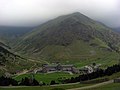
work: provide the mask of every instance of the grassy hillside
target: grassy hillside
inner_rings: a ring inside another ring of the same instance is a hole
[[[35,59],[41,58],[40,59],[40,60],[50,62],[48,63],[59,62],[67,64],[74,64],[78,67],[79,67],[90,64],[94,62],[99,63],[101,63],[103,67],[106,67],[108,65],[112,65],[116,63],[118,63],[119,58],[119,54],[117,52],[113,51],[105,44],[97,39],[95,40],[94,40],[90,42],[85,42],[81,40],[74,41],[73,43],[67,46],[53,45],[49,45],[44,48],[39,52],[35,52],[31,55],[38,58]],[[97,42],[98,45],[94,46],[92,46],[92,42],[93,43],[96,42]],[[31,52],[32,52],[32,50],[28,51]],[[30,55],[29,53],[28,56]]]
[[[21,71],[24,69],[29,69],[33,66],[34,66],[35,63],[31,61],[30,61],[27,59],[20,57],[22,56],[17,55],[12,52],[11,51],[11,50],[7,48],[5,44],[1,43],[0,46],[0,75],[1,75],[7,72],[8,73],[12,73],[10,74],[15,73]]]
[[[110,64],[110,65],[116,63],[119,57],[120,38],[120,35],[115,32],[114,32],[109,28],[104,25],[89,18],[80,13],[73,13],[73,14],[61,16],[52,20],[49,21],[41,25],[37,28],[31,32],[30,32],[23,36],[19,42],[17,43],[15,47],[14,47],[16,51],[29,57],[36,57],[40,59],[51,63],[52,62],[56,62],[58,61],[62,63],[78,63],[75,65],[79,66],[87,64],[90,62],[95,62],[105,64],[103,65]]]

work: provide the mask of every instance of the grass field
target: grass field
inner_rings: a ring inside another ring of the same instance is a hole
[[[21,87],[23,86],[19,87],[6,87],[4,88],[0,87],[0,90],[50,90],[55,88],[61,88],[65,89],[78,88],[86,86],[92,85],[94,84],[82,84],[76,83],[78,84],[65,85],[51,86],[47,85],[49,86],[43,86],[29,87]],[[65,73],[61,72],[62,73],[56,73],[46,74],[45,76],[41,74],[37,74],[36,73],[35,78],[39,80],[40,79],[46,80],[46,82],[48,82],[52,79],[56,79],[57,81],[57,77],[58,79],[61,75],[65,75]],[[120,90],[120,83],[111,83],[113,84],[103,85],[104,86],[88,89],[85,90]],[[110,76],[108,76],[102,77],[102,78],[106,78],[106,77],[110,79],[118,78],[120,76],[120,72],[114,74]],[[20,76],[16,77],[13,78],[17,78],[15,79],[19,80],[24,77],[26,76],[30,77],[30,76],[25,74],[25,75]],[[66,73],[66,78],[67,77],[70,77],[71,75]],[[99,78],[98,78],[95,80],[99,79],[101,78]],[[51,75],[52,78],[50,78]],[[60,89],[56,89],[58,90]]]
[[[76,84],[72,85],[68,85],[54,86],[38,86],[32,87],[34,86],[30,87],[0,87],[0,90],[51,90],[55,88],[61,88],[66,90],[67,89],[78,88],[86,86],[89,86],[91,84]],[[120,90],[120,83],[114,83],[106,85],[105,85],[98,87],[94,88],[84,89],[85,90]],[[58,90],[60,89],[55,89]]]
[[[61,83],[60,80],[61,80],[69,78],[78,76],[78,74],[74,74],[72,75],[68,73],[62,72],[57,72],[53,73],[49,73],[47,74],[48,73],[44,74],[34,74],[35,79],[39,81],[40,83],[41,81],[46,83],[47,84],[51,84],[49,83],[53,80],[57,82],[57,83]],[[29,77],[29,78],[33,75],[30,74],[26,74],[22,75],[13,77],[15,80],[20,81],[22,78]]]
[[[111,83],[113,84],[104,85],[100,87],[99,87],[88,89],[85,90],[120,90],[120,83]]]
[[[72,85],[67,85],[53,86],[40,86],[32,87],[34,86],[30,87],[10,87],[6,88],[8,87],[4,88],[1,87],[0,90],[52,90],[50,89],[59,88],[68,89],[81,87],[91,85],[89,84],[72,84],[74,85],[70,84]],[[58,90],[59,89],[57,89],[57,90]]]

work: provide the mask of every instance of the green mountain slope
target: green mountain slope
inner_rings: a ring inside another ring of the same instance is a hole
[[[34,63],[27,60],[28,59],[23,58],[18,55],[17,55],[10,51],[10,49],[6,48],[9,46],[7,46],[1,42],[0,43],[0,75],[4,74],[5,72],[10,73],[15,73],[19,71],[22,71],[24,69],[30,69],[30,67],[34,65]]]
[[[82,62],[82,64],[90,61],[100,62],[104,63],[105,61],[111,63],[108,61],[113,60],[112,64],[113,63],[117,62],[114,60],[118,59],[119,55],[118,56],[120,44],[120,35],[114,32],[109,28],[104,25],[89,18],[82,14],[77,12],[69,15],[64,15],[49,21],[41,25],[37,28],[31,32],[22,37],[21,41],[17,43],[15,49],[20,52],[29,56],[39,57],[40,59],[45,60],[49,62],[57,62],[57,61],[65,63],[73,63]]]

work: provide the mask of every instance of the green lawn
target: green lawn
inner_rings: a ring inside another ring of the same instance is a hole
[[[89,84],[76,84],[72,85],[67,85],[53,86],[40,86],[32,87],[34,86],[30,87],[14,87],[12,88],[13,87],[4,88],[0,88],[0,90],[50,90],[55,88],[59,88],[68,89],[81,87],[91,85]]]
[[[88,89],[85,90],[120,90],[120,83],[111,83],[113,84],[104,85],[99,87]]]
[[[68,85],[54,86],[38,86],[32,87],[34,86],[30,87],[10,87],[6,88],[8,87],[4,88],[1,87],[0,90],[51,90],[55,88],[60,88],[66,89],[77,88],[90,85],[91,84],[75,84],[73,85]],[[106,85],[104,85],[99,87],[88,89],[84,89],[87,90],[120,90],[120,83],[114,83]],[[59,89],[57,89],[57,90],[58,90]]]
[[[74,74],[72,75],[68,73],[62,72],[56,72],[56,73],[42,74],[34,74],[35,79],[39,81],[40,82],[41,81],[47,83],[45,84],[49,84],[52,80],[54,80],[58,83],[60,83],[60,79],[61,80],[68,78],[74,77],[78,76],[78,74]],[[31,74],[26,74],[22,75],[13,77],[15,79],[19,81],[23,78],[27,77],[31,77]]]
[[[0,90],[50,90],[54,88],[58,88],[68,89],[75,88],[79,88],[85,86],[92,85],[94,84],[81,84],[77,83],[79,84],[73,84],[75,85],[70,84],[72,85],[67,85],[53,86],[48,86],[50,85],[46,86],[40,86],[32,87],[34,86],[30,87],[14,87],[4,88],[0,88]],[[48,81],[55,79],[53,80],[58,80],[56,79],[62,77],[63,74],[64,77],[68,77],[67,78],[72,76],[72,75],[65,73],[61,72],[57,73],[59,72],[55,73],[47,74],[36,74],[35,77],[36,79],[41,80],[45,80],[46,82],[50,82]],[[86,90],[120,90],[120,83],[111,83],[113,84],[104,85],[99,87],[88,89]],[[120,72],[114,74],[110,76],[101,77],[103,78],[107,78],[106,77],[110,79],[112,79],[116,78],[120,76]],[[13,77],[17,79],[15,80],[20,80],[20,79],[25,77],[26,76],[30,77],[30,75],[25,75],[27,74],[16,77]],[[98,78],[95,80],[99,79],[101,78]],[[74,74],[73,76],[75,76]],[[58,90],[60,89],[56,89]]]

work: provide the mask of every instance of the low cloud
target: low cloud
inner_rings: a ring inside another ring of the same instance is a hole
[[[120,26],[120,22],[119,3],[120,3],[119,0],[0,0],[0,25],[15,25],[22,26],[22,25],[26,26],[33,25],[37,25],[46,21],[50,19],[54,18],[58,16],[75,12],[80,12],[91,18],[102,22],[111,27],[118,27]]]

